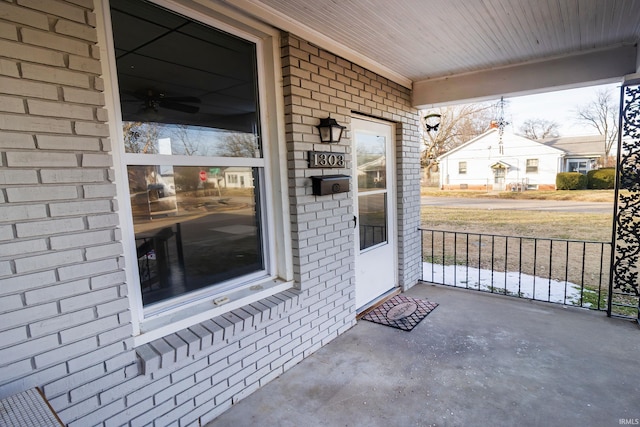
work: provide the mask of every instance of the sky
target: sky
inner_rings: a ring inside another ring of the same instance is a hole
[[[560,126],[560,136],[573,136],[598,134],[596,130],[592,127],[577,121],[575,111],[577,106],[586,104],[595,98],[596,91],[603,88],[612,90],[614,96],[618,98],[620,83],[609,84],[579,88],[518,97],[504,98],[508,102],[505,107],[505,119],[511,124],[504,129],[512,133],[517,133],[523,122],[528,119],[544,119],[557,122]]]

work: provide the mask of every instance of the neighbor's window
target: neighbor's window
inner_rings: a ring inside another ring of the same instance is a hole
[[[538,163],[539,163],[538,159],[527,159],[526,162],[526,173],[537,173],[538,171]]]
[[[260,136],[256,44],[140,0],[110,0],[123,128],[123,135],[137,256],[137,268],[143,303],[145,307],[205,289],[228,289],[266,275],[265,248],[265,229],[262,209],[265,165]]]
[[[458,163],[458,170],[459,174],[466,174],[467,172],[467,163],[466,161],[462,161]]]

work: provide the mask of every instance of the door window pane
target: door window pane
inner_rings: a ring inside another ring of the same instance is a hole
[[[356,134],[357,144],[357,163],[358,185],[359,192],[386,188],[386,140],[383,136],[361,133]]]
[[[360,196],[358,198],[359,222],[360,246],[360,251],[376,245],[387,242],[387,214],[386,193],[379,194],[375,194]]]
[[[232,278],[264,269],[257,195],[257,169],[240,167],[181,167],[166,165],[151,166],[129,166],[128,171],[138,265],[143,301],[145,305],[220,283]]]

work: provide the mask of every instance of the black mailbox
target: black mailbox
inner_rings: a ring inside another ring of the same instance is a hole
[[[311,176],[313,195],[326,195],[347,192],[349,191],[349,176],[345,175],[327,175],[323,176]]]

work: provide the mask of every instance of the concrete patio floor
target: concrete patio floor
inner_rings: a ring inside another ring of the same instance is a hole
[[[611,319],[600,313],[420,283],[405,294],[439,303],[438,307],[412,331],[408,332],[360,320],[356,326],[269,384],[235,405],[212,422],[207,427],[240,426],[541,426],[615,426],[638,423],[640,419],[640,328],[633,322]]]

